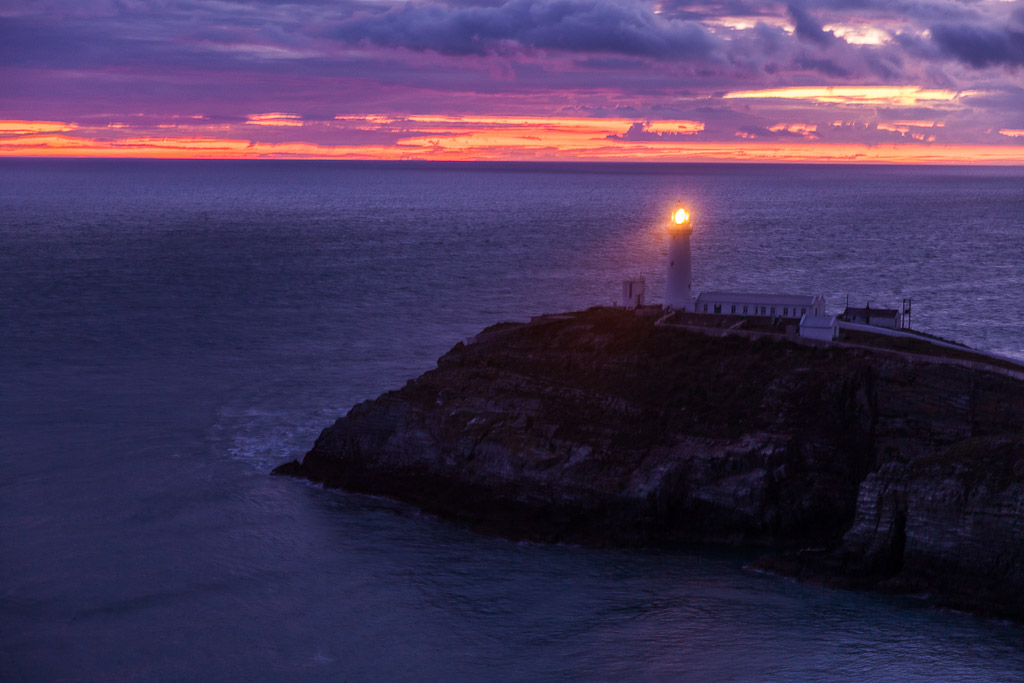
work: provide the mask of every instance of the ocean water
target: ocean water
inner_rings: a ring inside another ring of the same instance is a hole
[[[824,293],[833,312],[850,303],[893,307],[912,296],[914,327],[1024,360],[1024,169],[678,165],[555,165],[7,160],[0,168],[0,680],[395,680],[583,678],[730,680],[888,679],[1020,680],[1024,675],[1024,627],[931,608],[925,599],[828,590],[744,570],[757,551],[692,548],[619,551],[518,543],[478,535],[398,503],[267,476],[274,465],[303,455],[322,429],[354,404],[420,375],[455,342],[494,322],[615,301],[622,278],[646,275],[650,301],[662,298],[667,210],[681,200],[694,210],[694,288]]]

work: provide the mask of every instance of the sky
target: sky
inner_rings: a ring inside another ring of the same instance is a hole
[[[674,0],[245,0],[0,0],[0,155],[192,158],[277,158],[586,161],[753,161],[1024,164],[1024,0],[868,0],[683,2]]]

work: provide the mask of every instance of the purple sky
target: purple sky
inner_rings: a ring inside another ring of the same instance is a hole
[[[1024,164],[1024,2],[928,0],[834,0],[784,3],[736,1],[702,3],[592,0],[453,0],[448,2],[159,0],[5,0],[0,7],[0,120],[67,123],[62,130],[0,129],[0,148],[10,153],[18,139],[32,153],[28,140],[97,140],[130,146],[133,139],[237,140],[272,150],[307,145],[365,150],[372,158],[411,139],[432,140],[451,153],[475,154],[482,130],[505,130],[504,117],[616,120],[594,142],[617,152],[683,149],[801,144],[828,150],[837,145],[898,145],[907,149],[950,146],[995,146]],[[472,124],[410,122],[408,116],[485,117]],[[581,144],[539,125],[547,150]],[[515,151],[528,122],[490,146]],[[698,122],[700,127],[659,125],[665,122]]]

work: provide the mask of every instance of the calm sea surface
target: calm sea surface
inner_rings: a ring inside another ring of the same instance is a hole
[[[850,303],[893,307],[912,296],[914,327],[1024,360],[1024,169],[794,167],[790,166],[419,165],[271,162],[2,161],[0,176],[0,680],[669,679],[902,679],[1011,680],[1024,678],[1024,628],[928,608],[924,600],[825,590],[743,570],[755,553],[714,550],[616,551],[515,543],[479,536],[400,504],[267,476],[274,464],[302,456],[322,429],[354,404],[420,375],[455,342],[494,322],[613,302],[623,277],[646,274],[650,299],[662,299],[667,210],[679,199],[693,208],[694,288],[824,293],[833,312]]]

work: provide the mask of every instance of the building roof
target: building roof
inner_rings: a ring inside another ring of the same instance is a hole
[[[836,316],[831,315],[817,316],[807,314],[802,317],[800,323],[801,328],[830,328],[836,325]]]
[[[883,318],[887,317],[894,318],[898,317],[901,313],[896,309],[874,308],[867,307],[865,308],[857,308],[847,307],[842,315],[845,317],[850,317],[854,316],[861,317],[874,317]]]
[[[697,298],[698,303],[746,303],[760,305],[812,306],[821,296],[762,293],[745,293],[718,291],[711,292],[701,292]]]

